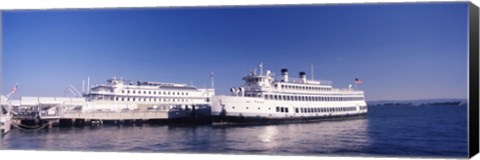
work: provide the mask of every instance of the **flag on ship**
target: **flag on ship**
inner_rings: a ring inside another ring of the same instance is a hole
[[[357,78],[355,78],[355,82],[356,84],[360,84],[363,83],[363,80],[361,80]]]
[[[11,92],[12,94],[16,93],[17,87],[19,85],[16,85],[16,86],[12,88]]]

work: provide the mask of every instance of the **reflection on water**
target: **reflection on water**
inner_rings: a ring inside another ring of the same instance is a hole
[[[234,153],[278,153],[283,154],[306,153],[327,153],[346,152],[368,146],[368,138],[366,133],[367,119],[354,119],[356,120],[331,121],[312,123],[250,126],[224,126],[220,127],[207,125],[203,126],[151,126],[147,125],[139,126],[110,126],[75,128],[55,128],[34,132],[26,132],[14,130],[2,140],[2,149],[73,150],[104,151],[179,152],[198,152],[221,153],[227,152]]]
[[[277,137],[278,132],[277,128],[274,126],[268,126],[264,128],[262,133],[258,136],[258,139],[262,142],[266,144],[272,144],[272,137],[273,139],[276,135]],[[273,145],[266,145],[267,148],[272,148],[269,146],[275,146]]]
[[[231,153],[304,155],[309,154],[362,155],[429,156],[434,157],[444,156],[449,157],[461,157],[467,155],[466,120],[466,108],[458,107],[439,106],[435,107],[371,107],[367,118],[336,121],[329,121],[310,123],[305,123],[270,125],[220,126],[203,125],[199,126],[181,125],[162,125],[151,126],[147,124],[140,126],[109,126],[74,128],[57,128],[47,129],[35,132],[26,132],[15,129],[2,138],[1,149],[66,150],[99,151],[157,152]]]

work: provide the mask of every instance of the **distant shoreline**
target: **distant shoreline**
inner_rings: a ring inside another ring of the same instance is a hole
[[[372,106],[465,106],[467,103],[463,101],[451,101],[447,102],[442,102],[424,103],[416,103],[410,102],[398,103],[400,102],[394,103],[390,103],[372,104],[368,104],[367,102],[367,105],[371,107]]]

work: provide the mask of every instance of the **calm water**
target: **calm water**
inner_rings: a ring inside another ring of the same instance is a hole
[[[1,149],[45,150],[119,151],[138,152],[164,152],[213,153],[229,153],[305,155],[346,155],[350,156],[361,155],[384,156],[388,155],[397,156],[455,157],[467,157],[467,114],[465,106],[430,106],[422,107],[390,106],[388,107],[370,107],[368,116],[362,119],[296,124],[266,125],[258,126],[239,126],[221,127],[205,125],[199,126],[164,125],[151,126],[146,124],[142,126],[109,126],[73,128],[55,128],[32,132],[27,132],[14,129],[1,140]]]

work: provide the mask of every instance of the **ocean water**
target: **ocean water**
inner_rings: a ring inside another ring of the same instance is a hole
[[[428,157],[456,157],[465,158],[467,154],[467,106],[423,106],[419,107],[407,106],[371,106],[366,118],[335,121],[329,121],[310,123],[280,124],[274,125],[215,126],[207,125],[151,125],[145,124],[141,126],[110,126],[58,128],[45,129],[33,132],[28,132],[14,129],[1,140],[1,149],[15,150],[88,151],[143,152],[150,152],[169,153],[173,152],[190,153],[256,154],[295,155],[327,155],[350,156],[389,156]]]

